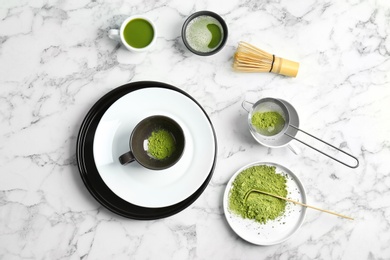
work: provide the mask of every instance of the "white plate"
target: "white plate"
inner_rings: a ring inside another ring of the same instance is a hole
[[[265,224],[261,224],[252,220],[243,218],[231,212],[228,205],[229,195],[233,183],[236,177],[244,170],[253,166],[260,165],[276,166],[276,173],[284,173],[288,175],[287,182],[288,199],[289,198],[306,204],[306,196],[304,188],[299,179],[288,169],[278,164],[267,162],[256,162],[246,166],[237,171],[231,178],[228,183],[224,194],[223,205],[224,210],[227,221],[232,229],[242,238],[247,241],[257,245],[272,245],[280,243],[286,240],[296,232],[300,227],[304,220],[306,208],[292,203],[287,203],[286,210],[284,215],[272,221],[269,221]]]
[[[119,197],[135,205],[152,208],[171,206],[184,200],[193,194],[205,181],[213,166],[216,150],[215,136],[210,122],[202,109],[189,97],[177,91],[164,88],[151,87],[134,91],[120,98],[105,112],[96,130],[93,149],[95,163],[101,177],[107,186]],[[185,136],[185,148],[181,159],[173,166],[167,169],[156,171],[147,169],[134,162],[124,166],[119,163],[118,157],[129,150],[129,140],[131,132],[138,122],[151,115],[164,115],[172,118],[178,122],[182,128]]]

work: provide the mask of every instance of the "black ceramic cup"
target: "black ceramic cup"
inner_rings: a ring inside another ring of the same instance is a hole
[[[223,48],[226,43],[228,36],[228,28],[226,23],[222,18],[222,17],[215,13],[210,11],[201,11],[194,13],[187,18],[184,23],[182,27],[182,31],[181,33],[184,44],[192,53],[202,56],[207,56],[212,55],[218,52]],[[195,49],[187,39],[187,35],[188,31],[187,30],[190,23],[196,18],[200,17],[201,16],[208,16],[216,19],[220,24],[222,28],[222,38],[217,47],[209,51],[200,51]]]
[[[179,161],[183,153],[185,145],[185,139],[183,131],[179,124],[174,120],[168,117],[160,115],[154,115],[146,118],[139,122],[131,133],[129,144],[130,150],[119,157],[119,160],[122,165],[126,165],[132,162],[136,161],[146,168],[154,170],[162,170],[170,167]],[[171,134],[175,143],[175,148],[170,156],[163,159],[158,159],[154,157],[148,152],[147,145],[148,140],[152,133],[160,130],[164,130]]]

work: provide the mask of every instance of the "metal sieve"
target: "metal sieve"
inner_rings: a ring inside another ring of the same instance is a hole
[[[278,99],[272,98],[264,98],[259,100],[254,104],[247,101],[243,101],[242,106],[248,113],[248,123],[251,134],[258,142],[268,147],[280,147],[286,145],[293,139],[332,159],[350,168],[356,168],[360,165],[358,159],[352,155],[346,152],[299,128],[299,125],[295,125],[291,122],[290,111],[294,112],[296,118],[299,118],[294,108],[288,103]],[[258,112],[271,112],[271,111],[279,113],[283,118],[285,122],[283,127],[280,128],[280,131],[269,134],[269,130],[268,132],[253,126],[252,121],[252,116]],[[316,140],[321,142],[330,147],[346,155],[356,161],[356,165],[350,165],[328,154],[297,138],[295,134],[299,131]],[[245,107],[246,103],[253,105],[249,110]],[[299,120],[295,119],[299,123]]]

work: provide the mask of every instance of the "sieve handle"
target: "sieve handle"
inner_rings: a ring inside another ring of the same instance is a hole
[[[245,107],[246,104],[250,104],[252,107],[254,103],[244,100],[241,105],[243,109],[247,111],[249,114],[250,112],[250,110]]]
[[[313,138],[329,146],[338,151],[339,151],[356,160],[356,165],[350,165],[337,159],[326,153],[308,144],[285,132],[284,134],[297,141],[309,147],[326,156],[348,167],[353,168],[357,168],[359,165],[359,160],[354,156],[322,140],[303,130],[302,130],[295,126],[290,124],[289,126],[293,127],[294,128],[299,131],[300,131]]]

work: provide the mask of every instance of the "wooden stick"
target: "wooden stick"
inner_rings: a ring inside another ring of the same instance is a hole
[[[322,209],[312,206],[306,204],[293,200],[287,198],[272,194],[267,192],[254,189],[251,189],[245,194],[244,199],[246,203],[246,201],[250,193],[254,192],[263,194],[267,195],[294,203],[305,207],[314,209],[320,211],[335,215],[340,217],[352,220],[354,220],[353,218],[343,215],[330,211]]]

